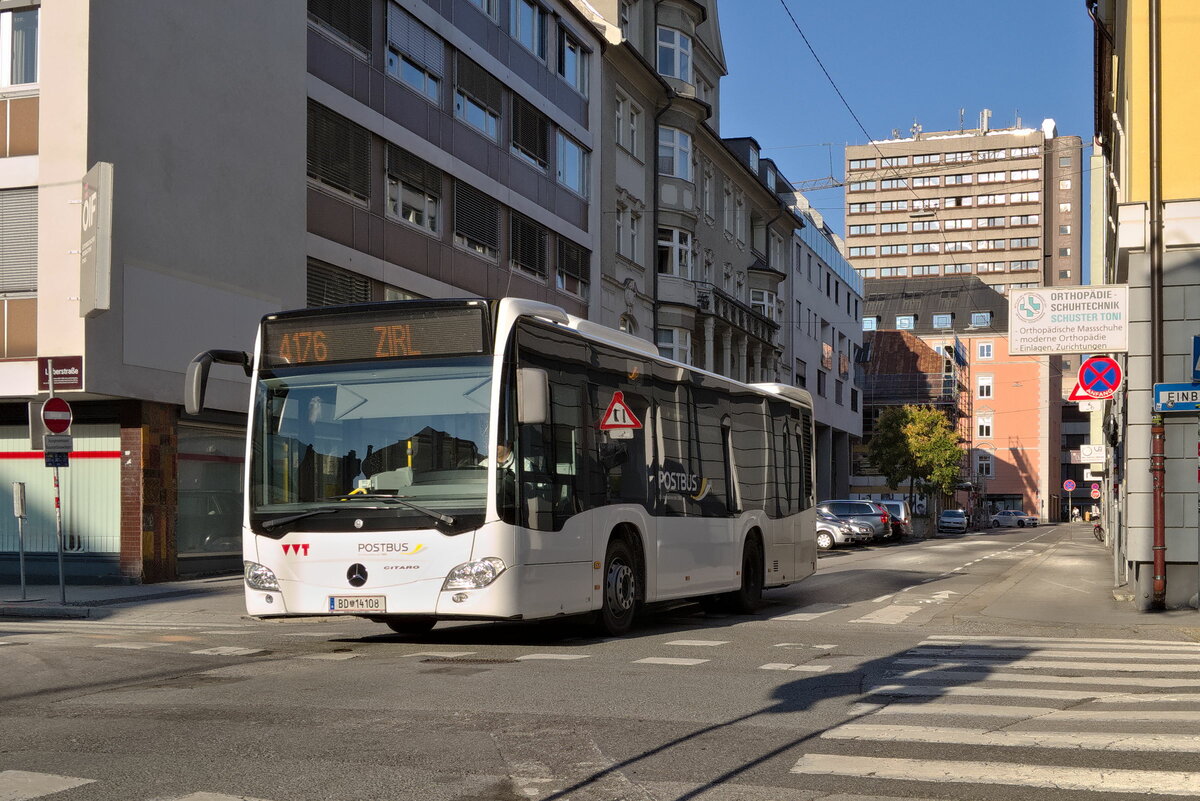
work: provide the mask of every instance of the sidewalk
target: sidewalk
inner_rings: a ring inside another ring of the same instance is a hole
[[[19,584],[0,584],[0,617],[45,618],[102,618],[136,607],[180,605],[172,602],[188,599],[202,603],[190,603],[189,607],[201,606],[214,611],[244,613],[241,574],[143,585],[65,585],[66,604],[61,603],[59,584],[27,584],[25,593],[27,600],[21,601],[21,588]]]

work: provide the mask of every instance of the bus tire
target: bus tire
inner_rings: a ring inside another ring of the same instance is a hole
[[[762,547],[757,536],[752,535],[746,539],[743,550],[741,576],[741,587],[729,595],[729,605],[736,614],[754,614],[761,605],[765,577]]]
[[[433,617],[395,617],[381,619],[394,633],[405,635],[418,635],[427,633],[434,628],[436,621]]]
[[[622,636],[630,630],[636,612],[638,593],[638,580],[637,565],[627,541],[615,537],[609,542],[606,553],[602,581],[602,601],[598,621],[601,631],[611,636]]]

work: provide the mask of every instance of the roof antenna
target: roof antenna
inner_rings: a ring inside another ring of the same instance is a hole
[[[1020,129],[1022,126],[1022,119],[1019,113],[1019,108],[1014,108],[1015,128]]]
[[[961,134],[964,130],[964,122],[965,108],[960,106],[959,113],[959,130]]]
[[[911,130],[914,139],[919,139],[923,128],[914,116],[914,121],[912,126],[910,130]]]

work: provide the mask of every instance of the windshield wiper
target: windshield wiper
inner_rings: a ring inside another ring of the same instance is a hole
[[[334,512],[339,510],[331,508],[325,508],[321,509],[311,510],[287,516],[272,519],[264,521],[260,524],[263,529],[268,530],[315,515]]]
[[[429,509],[395,496],[370,493],[359,493],[339,496],[330,499],[342,500],[369,499],[399,504],[432,518],[448,526],[453,526],[457,520],[453,517],[443,514],[435,510]]]

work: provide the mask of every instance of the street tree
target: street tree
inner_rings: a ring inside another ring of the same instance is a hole
[[[909,503],[913,505],[917,486],[939,497],[950,494],[958,477],[962,458],[961,439],[942,412],[930,406],[906,405],[885,408],[878,417],[867,449],[872,462],[892,487],[900,487],[906,480],[909,485]]]

